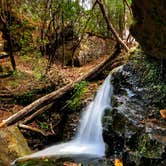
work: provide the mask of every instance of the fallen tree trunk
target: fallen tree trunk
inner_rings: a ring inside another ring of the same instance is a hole
[[[35,118],[41,114],[46,111],[53,106],[53,103],[48,104],[50,105],[43,106],[43,107],[36,111],[25,119],[25,120],[22,121],[22,124],[26,124],[30,122]]]
[[[105,20],[107,25],[107,29],[110,30],[115,37],[118,43],[127,51],[129,51],[129,48],[128,47],[123,41],[120,37],[119,35],[113,26],[111,22],[110,22],[108,17],[104,8],[104,6],[101,0],[96,0],[99,6],[103,16]]]
[[[89,80],[92,76],[97,74],[97,73],[101,72],[101,68],[103,70],[105,65],[106,67],[108,63],[108,62],[114,58],[117,54],[119,50],[117,48],[114,53],[109,56],[99,64],[93,68],[87,73],[85,73],[85,74],[74,81],[57,90],[46,95],[36,100],[27,106],[22,109],[18,112],[14,114],[5,120],[3,120],[0,124],[0,128],[10,125],[17,122],[21,119],[29,115],[31,115],[39,109],[53,102],[61,97],[66,93],[70,91],[75,87],[73,86],[83,80]]]

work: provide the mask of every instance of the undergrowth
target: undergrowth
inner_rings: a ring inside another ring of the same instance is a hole
[[[85,93],[86,91],[87,93],[87,87],[88,83],[85,81],[81,81],[80,83],[76,84],[72,93],[71,92],[72,97],[68,100],[66,101],[68,106],[69,110],[74,111],[75,109],[75,111],[80,109],[81,105],[81,100],[83,96]]]

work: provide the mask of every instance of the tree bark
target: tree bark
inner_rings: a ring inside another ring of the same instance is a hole
[[[83,39],[86,29],[88,25],[88,21],[89,22],[91,18],[91,14],[86,21],[85,24],[85,25],[83,29],[83,31],[80,38],[73,47],[72,58],[72,66],[74,66],[74,55],[76,50],[79,46]],[[93,5],[91,10],[93,11],[97,3],[97,1],[95,1]]]
[[[41,37],[40,35],[41,41],[41,46],[40,51],[41,49],[41,54],[44,56],[46,52],[45,45],[45,41],[44,43],[46,33],[45,30],[46,32],[47,20],[47,13],[51,5],[51,0],[47,0],[44,12],[44,14],[45,12],[44,17],[41,29]]]
[[[8,50],[7,49],[10,59],[13,70],[16,70],[16,65],[13,53],[13,48],[11,38],[10,32],[11,20],[11,6],[9,1],[2,1],[0,4],[1,6],[2,4],[0,14],[0,21],[3,26],[2,30],[0,31],[2,31],[4,35],[6,40],[7,40],[7,44]]]
[[[90,70],[82,76],[77,79],[69,84],[57,90],[42,97],[34,101],[34,102],[20,110],[20,111],[11,116],[5,120],[3,120],[0,124],[0,128],[4,127],[17,122],[21,119],[29,115],[31,115],[39,109],[53,102],[61,97],[66,93],[70,91],[75,87],[73,86],[83,80],[89,80],[103,70],[106,65],[113,59],[118,52],[117,53],[117,48],[114,53],[110,55],[104,60],[99,64]]]
[[[127,51],[129,51],[129,48],[128,47],[123,41],[120,37],[116,30],[115,29],[112,24],[109,20],[109,19],[104,8],[104,5],[103,5],[101,0],[96,0],[99,6],[103,16],[106,22],[108,30],[110,30],[115,37],[118,43]]]
[[[53,106],[53,103],[49,103],[51,104],[44,106],[40,109],[35,112],[31,115],[26,118],[20,123],[25,124],[26,124],[30,122],[34,119],[41,114],[46,111]]]
[[[129,10],[131,15],[132,15],[132,11],[130,6],[128,2],[126,1],[128,0],[123,0],[124,2],[124,4],[125,2]]]

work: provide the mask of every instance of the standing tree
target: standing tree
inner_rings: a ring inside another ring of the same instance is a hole
[[[16,70],[16,65],[15,60],[13,54],[13,49],[11,37],[10,31],[11,25],[11,1],[9,0],[1,0],[0,3],[1,8],[0,9],[0,23],[2,26],[1,25],[1,30],[3,33],[5,40],[6,38],[7,44],[7,51],[10,57],[11,65],[12,63],[13,70]]]

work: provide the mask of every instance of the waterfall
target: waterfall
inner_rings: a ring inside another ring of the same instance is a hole
[[[104,82],[98,91],[95,98],[94,99],[89,105],[84,113],[83,113],[80,126],[78,132],[76,136],[76,140],[81,143],[100,144],[104,144],[102,136],[102,120],[103,114],[105,109],[110,108],[110,101],[112,92],[112,88],[110,82],[110,74],[105,80]]]
[[[102,133],[102,119],[104,112],[105,109],[109,109],[111,108],[110,103],[111,98],[113,89],[111,84],[110,81],[111,77],[109,74],[99,89],[94,99],[89,105],[82,115],[80,126],[76,135],[74,139],[66,143],[61,144],[52,146],[43,150],[37,152],[30,155],[19,158],[13,162],[14,165],[15,161],[17,161],[21,160],[28,159],[43,157],[67,156],[82,156],[103,157],[105,154],[105,144],[103,140]]]

